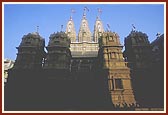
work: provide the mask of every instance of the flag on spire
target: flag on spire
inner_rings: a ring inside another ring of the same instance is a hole
[[[84,10],[90,11],[89,10],[85,5]]]
[[[103,11],[99,8],[97,8],[98,12],[98,14],[97,18],[99,19],[102,12]]]
[[[107,31],[110,31],[110,26],[111,25],[107,24],[107,28],[108,26]]]
[[[37,34],[39,30],[39,26],[37,26]]]
[[[75,13],[75,10],[73,9],[71,9],[71,13]]]
[[[160,32],[159,32],[155,35],[158,37],[160,37]]]
[[[85,5],[84,9],[83,18],[86,18],[86,10],[89,11],[89,10]]]
[[[99,7],[98,9],[98,12],[101,13],[102,13],[102,11]]]
[[[63,25],[61,25],[61,32],[63,29]]]
[[[71,9],[71,13],[70,18],[72,21],[72,16],[74,12],[75,14],[75,10],[73,9]]]
[[[107,25],[110,30],[110,25],[108,23]]]
[[[133,23],[132,26],[134,31],[136,28]]]

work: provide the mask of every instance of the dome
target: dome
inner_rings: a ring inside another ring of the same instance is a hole
[[[54,46],[65,47],[69,47],[70,44],[70,40],[66,33],[61,31],[61,32],[54,33],[50,35],[49,40],[50,38],[48,46]]]
[[[35,36],[39,36],[39,33],[37,32],[32,32],[31,34]]]
[[[44,46],[45,44],[45,43],[44,39],[40,36],[38,32],[34,32],[32,33],[28,33],[28,34],[23,36],[22,38],[22,42],[21,42],[20,46]]]
[[[145,45],[149,44],[149,42],[148,37],[146,33],[143,33],[139,31],[131,31],[131,32],[125,39],[126,41],[130,41],[132,44],[133,45]]]

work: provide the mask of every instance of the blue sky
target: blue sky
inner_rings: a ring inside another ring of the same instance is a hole
[[[105,31],[108,23],[110,25],[111,31],[114,31],[118,33],[120,37],[121,44],[124,45],[124,38],[129,35],[132,29],[132,24],[136,25],[135,26],[137,31],[141,31],[147,34],[150,42],[156,39],[156,33],[159,32],[162,34],[164,33],[164,4],[67,4],[33,4],[35,5],[29,4],[5,4],[4,7],[4,58],[8,58],[14,60],[16,59],[17,50],[16,49],[19,45],[22,39],[23,35],[37,31],[36,30],[36,26],[39,26],[39,32],[42,37],[45,38],[45,43],[47,47],[49,39],[50,34],[61,30],[61,25],[63,25],[63,29],[65,32],[67,22],[68,22],[71,13],[71,9],[75,9],[75,13],[73,14],[73,18],[75,25],[76,32],[78,33],[82,17],[84,7],[86,6],[89,8],[89,12],[87,12],[87,18],[91,32],[93,32],[94,26],[95,21],[98,14],[97,8],[100,8],[102,10],[101,19],[103,23]]]

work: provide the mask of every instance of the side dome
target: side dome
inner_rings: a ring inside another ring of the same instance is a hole
[[[150,44],[149,39],[148,41],[148,37],[146,33],[143,33],[139,31],[131,31],[131,32],[125,39],[125,44],[126,42],[126,41],[131,43],[133,45],[146,45]]]
[[[55,46],[60,47],[58,46],[63,47],[70,47],[70,40],[66,33],[61,31],[62,32],[58,32],[50,35],[49,39],[49,43],[48,46]]]
[[[33,46],[44,47],[45,45],[45,43],[44,38],[41,37],[38,32],[33,32],[35,33],[28,33],[28,34],[23,36],[22,38],[22,42],[20,44],[21,48],[23,46]]]

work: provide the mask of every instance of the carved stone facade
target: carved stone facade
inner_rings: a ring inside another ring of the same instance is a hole
[[[123,56],[122,51],[122,47],[120,43],[118,34],[113,32],[104,32],[99,40],[100,48],[99,53],[99,57],[101,61],[102,59],[102,69],[107,69],[108,71],[108,78],[109,92],[111,95],[112,101],[115,106],[124,106],[124,104],[128,104],[126,105],[129,106],[136,103],[133,92],[132,87],[130,74],[130,70],[127,65],[127,62],[125,62]]]

